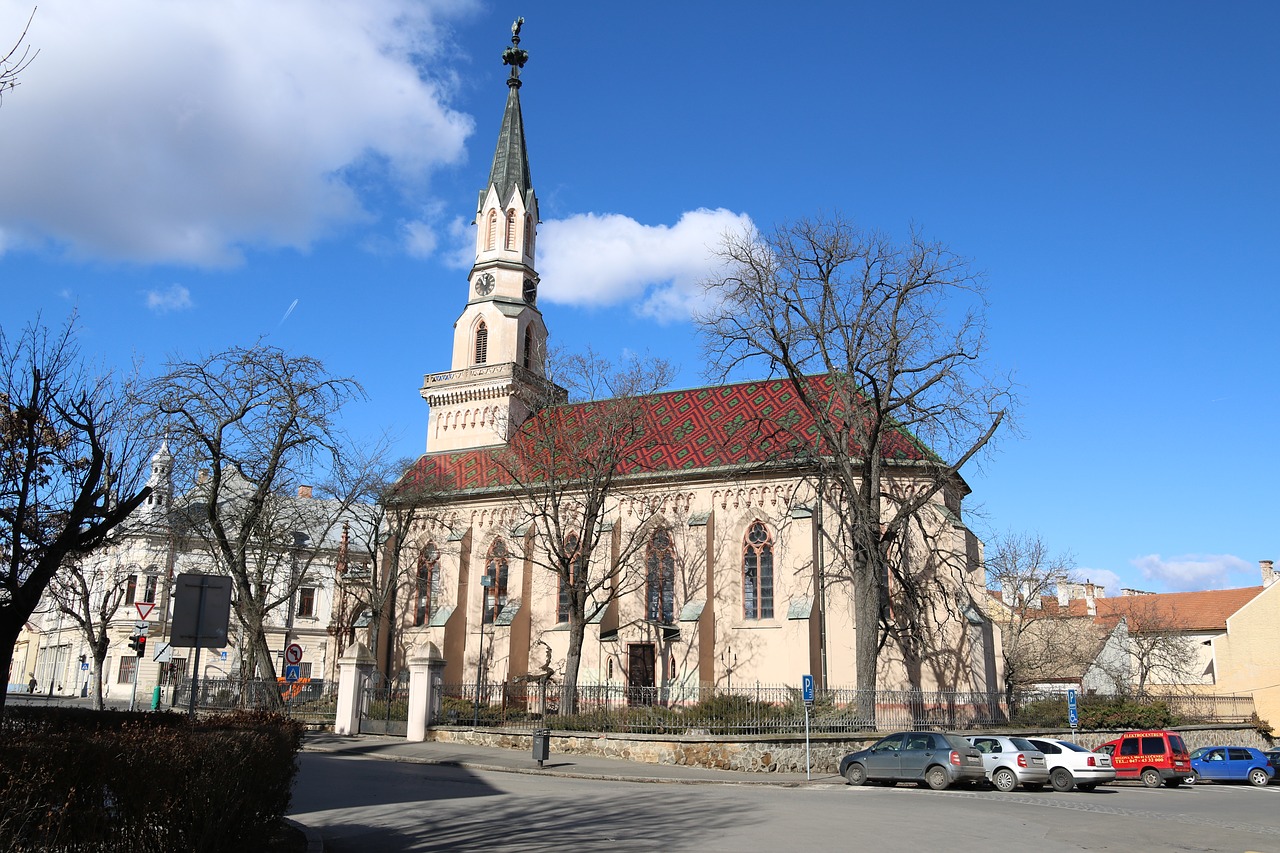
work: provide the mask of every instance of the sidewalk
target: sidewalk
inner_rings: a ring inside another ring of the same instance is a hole
[[[753,773],[669,765],[658,765],[590,755],[558,754],[553,750],[541,770],[529,752],[456,743],[408,742],[402,737],[369,735],[341,736],[330,733],[316,733],[305,736],[303,751],[357,755],[385,760],[460,767],[469,769],[616,781],[685,784],[751,784],[793,787],[811,784],[843,784],[843,779],[835,774],[814,772],[809,780],[804,773]]]

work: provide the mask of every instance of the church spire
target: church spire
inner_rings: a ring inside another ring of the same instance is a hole
[[[519,95],[521,84],[520,71],[528,60],[528,52],[520,48],[519,33],[525,20],[521,16],[512,25],[512,44],[503,53],[503,64],[512,67],[507,83],[509,90],[504,114],[487,186],[481,192],[477,210],[483,207],[485,196],[490,188],[496,188],[501,203],[505,206],[509,205],[514,192],[518,191],[521,199],[527,206],[529,192],[532,188]]]

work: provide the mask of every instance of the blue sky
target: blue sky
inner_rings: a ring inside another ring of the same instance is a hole
[[[40,54],[0,104],[0,320],[7,331],[39,315],[53,324],[78,310],[85,352],[109,365],[140,358],[146,367],[259,339],[323,359],[332,372],[359,378],[370,398],[348,413],[355,434],[394,433],[405,456],[423,450],[427,411],[418,394],[423,374],[448,368],[453,323],[464,304],[475,198],[487,174],[506,91],[500,58],[514,17],[525,15],[524,118],[543,222],[539,240],[540,303],[555,344],[617,356],[628,350],[664,354],[681,367],[680,385],[702,384],[701,356],[686,316],[712,245],[725,228],[838,210],[864,225],[903,235],[912,224],[971,258],[987,277],[993,359],[1021,384],[1020,431],[968,475],[978,532],[1035,531],[1095,581],[1158,591],[1258,584],[1257,560],[1278,557],[1275,515],[1277,391],[1274,326],[1280,307],[1273,252],[1279,223],[1280,5],[1271,2],[993,3],[764,3],[528,4],[391,0],[220,3],[42,2],[28,37]],[[0,0],[0,43],[17,36],[32,4]]]

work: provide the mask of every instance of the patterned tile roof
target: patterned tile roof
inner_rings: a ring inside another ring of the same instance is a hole
[[[627,450],[618,474],[664,473],[763,464],[798,455],[800,448],[811,448],[818,440],[818,429],[788,380],[781,379],[665,392],[640,398],[640,418],[644,421],[637,438]],[[447,490],[485,489],[505,485],[509,479],[490,448],[423,455],[408,471],[402,485],[434,481]],[[890,434],[882,455],[890,461],[921,461],[928,458],[928,451],[905,430]],[[607,405],[608,401],[578,403],[560,409],[555,416],[572,420],[589,421],[594,407]],[[822,391],[830,387],[828,376],[809,377],[810,386]],[[519,433],[528,434],[537,426],[527,422]]]

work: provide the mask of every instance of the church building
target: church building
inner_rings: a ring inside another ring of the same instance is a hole
[[[812,674],[821,688],[855,685],[855,632],[877,627],[855,625],[851,585],[832,568],[840,563],[820,528],[834,507],[818,500],[815,472],[778,461],[739,428],[752,418],[788,422],[803,433],[807,416],[787,379],[652,393],[636,400],[645,438],[617,469],[617,485],[606,512],[600,546],[581,558],[586,572],[613,580],[597,590],[587,611],[577,684],[681,697],[709,687],[799,686],[803,674]],[[548,326],[538,302],[537,237],[539,215],[521,109],[521,72],[526,60],[517,29],[503,61],[512,67],[495,154],[475,212],[475,262],[455,296],[464,304],[455,325],[450,369],[426,374],[420,393],[429,406],[426,452],[405,475],[401,485],[436,483],[432,507],[413,526],[404,546],[408,575],[394,626],[399,661],[436,650],[445,660],[445,685],[564,680],[569,632],[563,580],[546,566],[546,546],[501,454],[552,409],[589,421],[607,402],[568,402],[546,373]],[[940,608],[925,666],[909,666],[890,648],[879,663],[878,688],[995,692],[998,636],[981,608],[985,587],[980,544],[963,523],[962,504],[969,488],[958,478],[921,511],[932,553],[919,557],[921,573],[947,566],[948,606]],[[905,433],[890,451],[905,463],[924,459],[928,450]],[[907,463],[893,476],[914,477]]]

